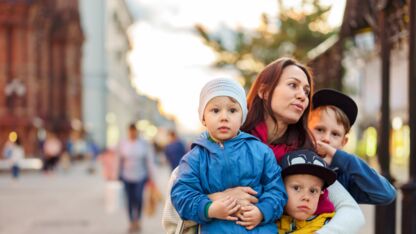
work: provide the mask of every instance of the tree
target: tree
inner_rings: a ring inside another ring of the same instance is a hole
[[[226,38],[214,32],[208,32],[203,25],[198,24],[195,27],[205,44],[209,46],[217,55],[217,59],[213,65],[218,68],[231,67],[237,70],[240,74],[245,87],[250,87],[256,76],[265,66],[279,57],[286,56],[293,57],[303,62],[308,62],[307,53],[336,32],[327,25],[327,18],[330,7],[325,7],[320,4],[319,0],[302,0],[300,8],[286,7],[282,0],[278,0],[278,6],[280,10],[277,16],[269,16],[265,14],[261,14],[261,23],[255,30],[246,30],[242,28],[230,29],[232,43],[225,43],[231,38]]]

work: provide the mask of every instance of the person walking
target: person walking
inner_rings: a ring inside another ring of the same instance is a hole
[[[58,162],[63,149],[63,145],[61,141],[58,138],[55,133],[51,132],[48,132],[45,141],[43,145],[44,161],[44,165],[43,169],[46,174],[50,173],[51,172],[55,169],[56,165]]]
[[[12,179],[18,179],[20,175],[20,168],[22,161],[23,160],[25,156],[24,149],[22,146],[21,141],[19,137],[17,137],[15,141],[11,144],[10,149],[10,155],[8,159],[9,162],[11,166]]]
[[[181,139],[178,136],[175,130],[169,130],[168,132],[169,142],[166,146],[164,150],[164,152],[171,168],[171,170],[172,170],[178,166],[179,162],[181,159],[186,153],[186,149],[185,145]]]
[[[120,169],[119,174],[124,186],[127,202],[127,210],[130,222],[129,231],[131,233],[140,231],[141,227],[140,221],[142,214],[142,206],[143,192],[146,184],[152,177],[154,169],[154,151],[152,145],[144,139],[140,137],[136,128],[135,124],[130,124],[128,128],[128,138],[121,141],[118,147],[118,154],[120,162]]]

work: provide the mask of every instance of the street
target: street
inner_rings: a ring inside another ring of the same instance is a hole
[[[127,233],[128,226],[127,215],[122,204],[108,204],[105,199],[106,183],[102,178],[100,170],[91,175],[86,172],[87,164],[80,164],[73,167],[67,172],[60,170],[54,175],[45,175],[40,172],[32,172],[24,173],[18,181],[13,181],[8,174],[0,173],[0,234],[71,234],[75,233],[84,234],[118,234]],[[153,217],[142,217],[142,234],[153,233],[163,233],[161,226],[161,216],[163,204],[160,204],[156,213]],[[169,174],[168,166],[160,166],[157,175],[156,182],[163,193]]]
[[[25,172],[18,181],[13,181],[7,173],[0,173],[0,234],[71,234],[75,233],[84,234],[120,234],[127,233],[128,223],[122,200],[117,205],[107,192],[109,186],[104,180],[99,166],[94,174],[87,174],[87,164],[79,164],[72,167],[66,172],[61,169],[52,175],[45,175],[40,172]],[[164,233],[161,224],[161,216],[163,204],[160,204],[154,216],[150,217],[144,215],[142,222],[142,234]],[[366,217],[366,224],[359,234],[369,234],[374,233],[374,206],[366,205],[360,205]],[[166,164],[161,164],[156,175],[156,182],[162,193],[166,195],[166,186],[170,171]],[[398,216],[396,226],[400,226],[400,220]],[[400,193],[397,201],[401,201]],[[401,216],[398,208],[397,215]],[[121,189],[119,196],[122,197]]]

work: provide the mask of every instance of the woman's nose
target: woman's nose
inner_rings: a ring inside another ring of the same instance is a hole
[[[300,100],[304,101],[305,100],[307,99],[307,96],[304,90],[303,89],[299,89],[301,90],[298,90],[297,95],[296,97]]]

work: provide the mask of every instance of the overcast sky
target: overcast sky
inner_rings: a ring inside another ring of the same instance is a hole
[[[254,28],[259,25],[260,15],[264,12],[271,15],[276,15],[277,9],[277,0],[151,0],[127,0],[137,22],[130,28],[130,34],[133,41],[133,51],[130,57],[133,75],[140,93],[159,99],[164,111],[176,117],[181,131],[186,132],[192,132],[199,131],[201,127],[198,117],[197,109],[200,89],[209,80],[220,77],[233,77],[233,73],[229,71],[216,71],[210,66],[215,59],[215,56],[211,49],[205,46],[193,28],[196,23],[200,23],[212,30],[237,27]],[[330,16],[330,22],[334,25],[339,25],[342,19],[342,15],[346,0],[337,1]],[[290,4],[297,5],[300,0],[289,0]],[[323,2],[330,3],[334,1],[327,0]]]

